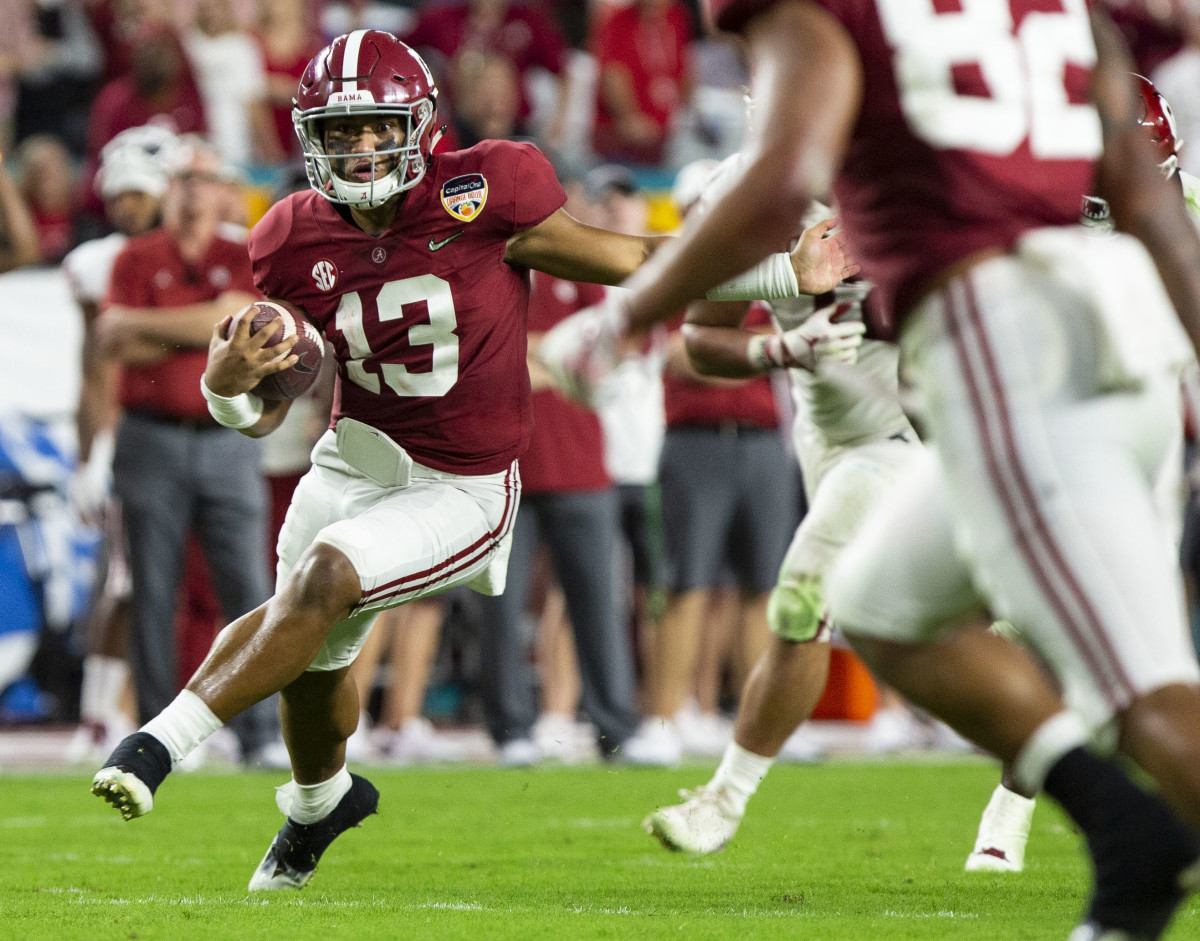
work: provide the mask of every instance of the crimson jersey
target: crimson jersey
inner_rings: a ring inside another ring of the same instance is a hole
[[[857,46],[864,82],[861,110],[834,187],[840,217],[865,276],[876,284],[876,326],[886,333],[893,325],[890,311],[902,316],[937,273],[956,261],[987,248],[1007,249],[1028,229],[1075,224],[1083,195],[1090,192],[1102,141],[1098,116],[1088,101],[1088,87],[1095,56],[1086,0],[811,0],[837,18]],[[715,23],[733,32],[779,0],[709,0]]]
[[[565,195],[545,157],[533,145],[489,140],[469,149],[434,156],[423,180],[408,192],[391,228],[374,238],[344,219],[334,205],[312,190],[292,195],[275,205],[253,229],[249,246],[255,280],[265,294],[299,304],[332,344],[338,368],[332,421],[351,416],[388,434],[422,464],[442,471],[476,475],[503,471],[525,449],[530,433],[530,390],[526,359],[526,325],[529,290],[528,273],[504,263],[506,242],[513,234],[538,224],[564,205]]]

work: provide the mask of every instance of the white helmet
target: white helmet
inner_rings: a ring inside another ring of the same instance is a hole
[[[146,125],[121,131],[101,149],[99,168],[94,183],[96,193],[103,199],[108,200],[128,191],[141,192],[157,197],[164,196],[180,150],[180,140],[174,132],[157,125]]]

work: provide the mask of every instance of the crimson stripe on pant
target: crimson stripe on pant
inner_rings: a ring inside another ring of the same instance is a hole
[[[1106,634],[1102,622],[1065,559],[1035,496],[1018,449],[1007,400],[994,353],[986,335],[970,281],[963,278],[944,293],[946,314],[952,339],[980,433],[988,472],[1025,563],[1093,675],[1105,698],[1114,709],[1122,707],[1134,691]],[[967,343],[967,331],[973,333],[982,367],[973,363]],[[1032,530],[1021,524],[1021,510],[1033,523]],[[961,301],[952,293],[955,286],[962,291]],[[1118,696],[1111,687],[1120,687],[1126,695]]]
[[[464,549],[425,570],[395,579],[366,593],[357,605],[356,609],[373,606],[384,600],[390,600],[406,594],[418,594],[434,582],[448,579],[472,566],[483,556],[494,549],[512,527],[517,503],[515,477],[510,468],[505,479],[506,499],[501,519],[497,527]],[[422,578],[422,583],[415,587],[402,587]],[[442,570],[452,567],[448,572]]]

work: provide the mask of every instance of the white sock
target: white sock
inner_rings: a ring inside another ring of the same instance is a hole
[[[170,753],[173,767],[177,764],[224,724],[197,695],[185,689],[157,716],[144,725],[140,731],[149,733],[163,743]]]
[[[744,813],[746,804],[768,772],[775,759],[759,755],[743,748],[735,742],[730,742],[725,751],[722,761],[714,775],[711,784],[714,788],[724,787],[731,801],[740,813]]]
[[[323,819],[334,809],[352,786],[352,779],[345,765],[330,779],[313,785],[302,785],[293,780],[276,789],[276,802],[280,810],[293,821],[300,824],[311,824]]]
[[[1022,746],[1012,765],[1012,775],[1015,783],[1023,793],[1035,794],[1041,790],[1047,773],[1063,755],[1074,748],[1086,743],[1089,737],[1086,725],[1076,714],[1064,710],[1048,719],[1034,731]]]

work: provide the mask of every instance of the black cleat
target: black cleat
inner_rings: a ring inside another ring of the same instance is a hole
[[[367,779],[351,773],[352,786],[332,811],[323,819],[311,824],[298,824],[289,817],[277,835],[252,877],[248,887],[250,891],[298,889],[306,885],[313,875],[321,855],[340,834],[353,827],[359,826],[366,817],[377,812],[379,793]]]
[[[136,732],[122,740],[93,779],[91,790],[93,794],[104,799],[119,811],[126,821],[148,814],[153,809],[153,795],[171,769],[171,759],[167,748],[154,736],[144,732]]]
[[[1200,875],[1200,845],[1193,834],[1156,795],[1143,793],[1142,806],[1113,808],[1112,828],[1102,835],[1088,839],[1095,869],[1096,887],[1083,922],[1070,937],[1070,941],[1152,941],[1163,934],[1180,904],[1197,886]]]

